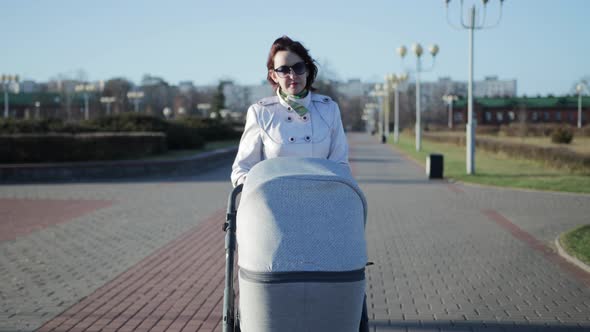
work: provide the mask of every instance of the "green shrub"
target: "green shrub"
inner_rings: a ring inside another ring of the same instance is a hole
[[[120,133],[48,134],[22,134],[0,135],[0,163],[62,162],[131,159],[137,158],[166,151],[166,136],[162,133],[147,133]]]
[[[204,138],[200,135],[198,130],[177,122],[170,122],[166,131],[167,141],[168,147],[170,150],[187,149],[195,149],[202,148],[205,144]]]
[[[121,114],[106,116],[83,122],[85,124],[96,128],[101,131],[114,132],[166,132],[168,125],[166,121],[160,118],[152,116],[134,113],[123,113]]]
[[[39,120],[35,119],[26,120],[16,119],[0,119],[0,134],[22,134],[45,133],[73,133],[94,132],[98,130],[94,127],[87,124],[75,122],[64,122],[62,119],[51,118],[47,119],[43,119]]]
[[[216,141],[233,139],[241,137],[241,133],[233,129],[231,125],[224,123],[219,120],[215,119],[208,119],[193,117],[186,117],[177,121],[179,123],[191,128],[197,129],[198,133],[203,137],[205,141]]]
[[[572,142],[573,138],[573,131],[569,129],[564,127],[559,127],[561,128],[558,128],[554,131],[553,132],[551,136],[551,140],[553,143],[564,144],[569,144]]]

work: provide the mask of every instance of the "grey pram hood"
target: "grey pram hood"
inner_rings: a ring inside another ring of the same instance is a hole
[[[237,233],[239,266],[244,269],[255,272],[334,271],[347,271],[363,269],[367,261],[366,244],[364,230],[367,213],[366,199],[351,174],[348,166],[323,159],[284,157],[270,159],[259,163],[250,170],[244,185],[237,217]]]

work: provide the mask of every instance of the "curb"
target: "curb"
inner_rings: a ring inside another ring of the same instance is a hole
[[[575,265],[585,271],[589,273],[590,273],[590,266],[589,266],[580,260],[575,257],[572,256],[567,253],[560,244],[559,237],[560,239],[560,235],[558,235],[554,241],[558,251],[558,254],[569,262]]]
[[[44,182],[56,182],[63,181],[68,182],[88,180],[103,180],[127,178],[134,178],[148,176],[169,176],[194,174],[195,171],[203,170],[213,167],[221,161],[236,155],[237,146],[206,152],[200,153],[193,156],[175,159],[153,160],[133,160],[61,163],[0,165],[0,184]]]

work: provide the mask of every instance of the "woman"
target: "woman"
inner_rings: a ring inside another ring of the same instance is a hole
[[[244,182],[248,172],[253,166],[262,160],[279,157],[305,157],[324,158],[348,165],[348,147],[338,105],[329,97],[313,93],[313,85],[318,69],[308,52],[302,44],[285,36],[274,41],[271,47],[267,62],[267,79],[277,95],[260,100],[248,109],[245,129],[241,139],[238,152],[232,168],[231,180],[234,187]]]

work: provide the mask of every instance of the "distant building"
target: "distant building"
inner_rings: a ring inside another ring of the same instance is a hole
[[[573,125],[577,125],[578,115],[578,97],[563,96],[561,97],[537,97],[529,98],[525,97],[503,98],[475,98],[474,105],[475,116],[479,125],[500,125],[518,122],[537,123],[560,123]],[[463,98],[454,103],[454,108],[453,110],[455,123],[466,123],[467,119],[467,100]],[[582,97],[582,125],[587,125],[590,117],[590,97]]]
[[[24,93],[29,93],[40,92],[40,88],[38,84],[34,81],[30,80],[25,80],[21,82],[20,83],[20,91]]]
[[[56,93],[26,93],[22,92],[17,94],[9,94],[9,114],[11,118],[21,119],[42,118],[56,117],[57,118],[62,117],[61,110],[62,101],[60,95]],[[0,94],[0,104],[4,106],[4,94]]]
[[[485,77],[483,81],[478,81],[474,82],[474,97],[515,97],[517,94],[517,84],[516,80],[498,80],[498,76],[489,76]]]
[[[178,85],[179,91],[184,94],[190,94],[193,90],[194,92],[195,87],[192,81],[180,81]]]

